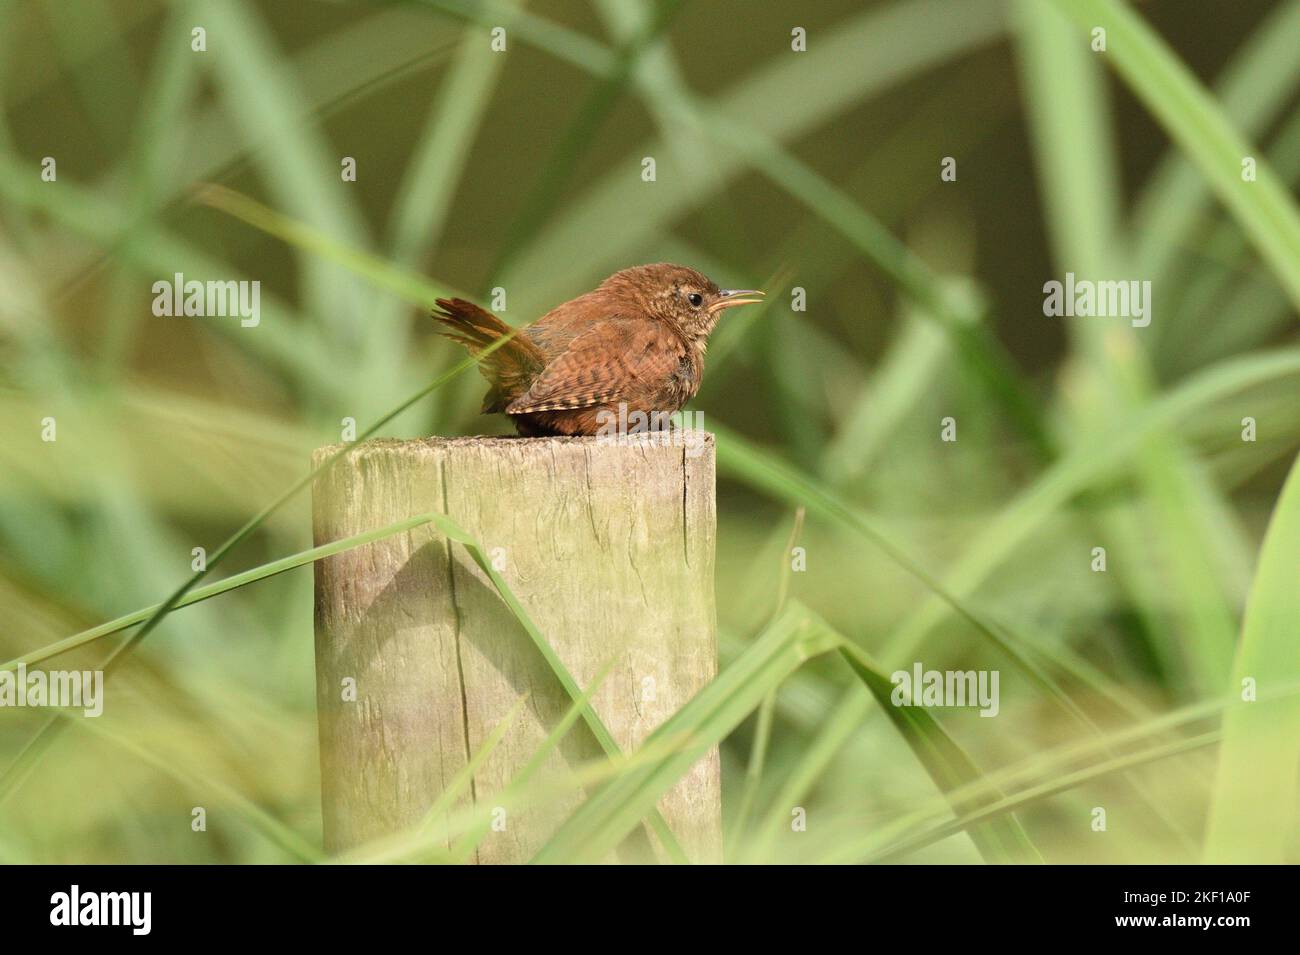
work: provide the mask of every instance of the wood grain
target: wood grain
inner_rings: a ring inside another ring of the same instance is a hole
[[[694,446],[648,434],[616,443],[596,438],[477,438],[371,441],[355,446],[315,483],[313,499],[315,541],[319,545],[424,512],[441,510],[476,538],[580,685],[586,687],[605,663],[613,665],[592,703],[620,746],[629,751],[708,682],[717,671],[714,597],[715,477],[713,435],[693,431]],[[470,799],[489,807],[570,705],[566,695],[527,636],[465,551],[426,526],[315,563],[316,656],[325,839],[329,851],[346,850],[417,824],[440,792],[523,695],[527,704],[499,746],[474,776]],[[693,861],[717,861],[720,849],[720,768],[714,749],[661,800],[661,813]],[[481,845],[476,862],[525,862],[583,796],[572,793],[505,815],[505,831],[492,831]],[[601,756],[597,743],[580,723],[545,763],[534,792]],[[341,687],[348,676],[356,680],[357,700],[345,703]],[[316,464],[338,449],[317,450]]]

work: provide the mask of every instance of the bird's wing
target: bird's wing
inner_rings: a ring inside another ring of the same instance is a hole
[[[655,323],[645,320],[611,318],[595,325],[575,338],[566,349],[549,363],[527,391],[506,408],[508,414],[517,414],[587,407],[623,398],[668,377],[678,365],[684,353],[683,346],[677,337]]]

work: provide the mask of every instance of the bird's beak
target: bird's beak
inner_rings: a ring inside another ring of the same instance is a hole
[[[711,311],[716,312],[739,305],[760,303],[765,293],[759,290],[720,290],[721,299],[713,304]]]

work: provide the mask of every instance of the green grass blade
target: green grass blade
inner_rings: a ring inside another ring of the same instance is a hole
[[[1219,199],[1229,209],[1287,291],[1292,302],[1300,311],[1300,215],[1292,198],[1257,148],[1246,141],[1195,77],[1139,15],[1118,0],[1050,0],[1079,26],[1078,42],[1087,43],[1085,32],[1100,25],[1108,31],[1107,57],[1132,90],[1195,163]],[[1247,182],[1242,179],[1242,161],[1246,156],[1257,159],[1257,181]]]
[[[354,192],[339,188],[339,166],[321,130],[315,124],[295,73],[284,65],[271,31],[255,8],[242,0],[207,0],[203,7],[204,22],[211,37],[210,59],[225,110],[239,127],[262,174],[281,206],[316,229],[358,246],[369,242],[366,224],[353,200]],[[359,282],[327,260],[301,255],[301,292],[314,314],[320,316],[336,348],[351,347],[365,356],[381,336],[355,334],[356,315],[364,314],[370,303]],[[364,359],[350,362],[350,370],[364,366]]]
[[[1089,274],[1103,267],[1119,231],[1120,179],[1104,74],[1095,54],[1080,42],[1070,22],[1041,0],[1016,0],[1018,47],[1026,106],[1046,212],[1046,220],[1057,266]],[[1075,333],[1095,334],[1092,324],[1079,322],[1071,330]],[[1078,151],[1081,141],[1090,144],[1087,152]]]
[[[1300,4],[1278,4],[1263,20],[1220,74],[1213,94],[1243,134],[1253,137],[1262,134],[1278,112],[1286,106],[1300,78],[1300,46],[1294,39],[1300,32]],[[1195,224],[1207,211],[1210,195],[1195,168],[1182,153],[1171,149],[1147,182],[1137,200],[1131,222],[1137,273],[1159,285],[1170,273],[1177,255],[1186,249]]]
[[[1218,863],[1282,863],[1288,834],[1294,833],[1297,819],[1297,762],[1300,758],[1300,699],[1292,698],[1271,702],[1256,702],[1231,710],[1224,718],[1224,738],[1208,825],[1206,861]],[[1300,678],[1300,657],[1295,646],[1300,611],[1300,461],[1296,459],[1278,500],[1264,539],[1259,564],[1251,590],[1233,674],[1232,692],[1242,694],[1244,681],[1250,678],[1261,692]]]
[[[616,661],[612,658],[599,668],[586,689],[577,700],[573,700],[564,715],[550,731],[525,765],[513,774],[507,787],[500,797],[500,804],[509,808],[515,799],[523,795],[537,771],[541,768],[549,754],[554,751],[579,719]],[[485,813],[483,818],[471,827],[453,847],[451,853],[453,862],[460,863],[468,862],[490,830],[490,819]]]
[[[716,435],[719,467],[758,489],[820,514],[837,525],[849,529],[879,549],[892,561],[922,584],[930,594],[968,622],[988,641],[1012,660],[1067,714],[1086,724],[1090,721],[1035,658],[1026,654],[1023,643],[1010,635],[956,595],[878,528],[869,518],[815,478],[806,475],[714,422],[712,427]]]
[[[969,596],[1033,531],[1095,482],[1126,466],[1132,454],[1156,429],[1167,428],[1209,408],[1230,395],[1275,380],[1300,374],[1300,349],[1286,349],[1228,360],[1199,374],[1155,400],[1102,439],[1073,450],[1006,505],[974,540],[946,574],[947,587],[958,596]],[[945,600],[927,599],[894,633],[887,648],[880,654],[886,665],[913,655],[934,626],[949,612]],[[724,442],[719,441],[719,463],[723,461]]]
[[[394,199],[388,246],[393,259],[405,266],[416,266],[438,240],[455,197],[456,187],[491,99],[496,84],[507,58],[494,51],[475,25],[469,25],[460,41],[448,77],[440,84],[429,116]],[[507,17],[492,25],[511,28],[513,18]]]
[[[761,862],[768,859],[773,845],[784,824],[788,824],[791,810],[801,804],[851,737],[861,730],[870,710],[870,698],[862,693],[859,687],[851,686],[832,705],[825,719],[820,722],[816,731],[803,747],[797,761],[786,770],[784,779],[770,802],[769,810],[746,847],[745,860]]]
[[[1158,752],[1168,744],[1179,744],[1199,734],[1184,736],[1180,731],[1249,705],[1235,695],[1195,703],[1097,737],[1074,740],[1046,751],[1040,751],[1020,761],[988,771],[984,775],[914,809],[847,846],[842,861],[879,854],[889,847],[952,820],[951,800],[991,803],[989,797],[1003,792],[1036,794],[1033,801],[1055,794],[1050,787],[1062,777],[1081,768],[1109,766],[1107,772],[1135,768],[1141,761],[1124,768],[1112,762],[1120,755]],[[1300,699],[1300,680],[1266,689],[1260,696],[1260,702]],[[1087,774],[1080,782],[1098,777]]]
[[[971,0],[956,7],[938,0],[904,0],[854,16],[797,58],[776,57],[714,99],[712,114],[747,123],[750,129],[778,142],[790,141],[832,120],[839,111],[969,49],[991,42],[1003,31],[1000,4]],[[670,190],[629,187],[627,175],[619,168],[600,180],[547,227],[500,280],[508,286],[526,289],[538,304],[560,300],[573,291],[573,286],[601,276],[610,266],[628,261],[676,220],[746,168],[741,153],[724,148],[698,176],[684,169],[682,181]],[[516,27],[521,39],[598,76],[608,76],[617,68],[614,53],[566,29],[521,18]],[[553,248],[599,248],[600,254],[580,263],[581,273],[554,269]],[[659,138],[637,144],[630,153],[637,157],[672,155],[671,145]],[[673,103],[683,123],[698,123],[693,104]],[[432,0],[434,6],[457,11],[472,5],[451,0]],[[771,104],[795,98],[802,106],[798,110],[772,110]],[[670,105],[661,97],[655,101],[661,109]]]
[[[479,567],[489,578],[504,603],[528,635],[571,699],[576,703],[584,698],[582,690],[508,585],[495,568],[480,544],[450,518],[438,515],[433,522],[444,535],[461,545]],[[622,751],[591,705],[587,703],[581,705],[581,713],[584,721],[608,757],[615,758],[622,756]],[[657,808],[648,813],[650,824],[671,858],[679,864],[689,861]]]
[[[426,837],[435,831],[437,821],[470,789],[476,772],[497,748],[516,721],[528,698],[526,694],[519,698],[507,713],[490,732],[470,758],[457,772],[431,804],[417,827],[420,834]]]
[[[203,587],[196,587],[179,600],[173,609],[179,609],[316,561],[405,531],[431,522],[439,515],[424,514],[275,560],[231,576]],[[40,648],[34,649],[0,665],[0,672],[16,670],[19,665],[31,666],[148,620],[163,605],[155,604],[129,613]]]
[[[179,766],[175,760],[165,758],[137,742],[98,724],[97,720],[76,720],[80,728],[117,746],[166,775],[184,784],[195,794],[203,793],[208,800],[214,794],[226,800],[234,807],[235,811],[270,840],[300,862],[310,863],[322,861],[324,857],[320,849],[232,787],[208,775],[198,775]]]
[[[724,862],[735,861],[762,780],[767,751],[771,738],[776,706],[776,698],[779,686],[768,691],[759,706],[756,726],[745,774],[745,782],[734,820],[725,840]]]
[[[764,697],[759,707],[755,732],[745,776],[745,784],[736,814],[724,841],[724,861],[734,861],[762,780],[763,769],[772,732],[779,685],[771,689]],[[789,599],[792,571],[789,556],[800,539],[805,517],[805,509],[798,506],[784,549],[780,552],[777,591],[773,610],[768,621],[769,626],[785,611]]]
[[[365,278],[375,287],[389,292],[406,301],[429,308],[438,297],[463,297],[468,294],[447,284],[431,282],[405,268],[394,265],[380,257],[348,245],[309,224],[278,212],[238,192],[216,184],[206,184],[195,191],[195,200],[220,210],[288,244],[330,260]]]
[[[974,809],[965,810],[955,819],[900,841],[859,861],[872,862],[894,861],[900,857],[980,824],[996,822],[1012,812],[1096,779],[1197,750],[1215,744],[1220,738],[1219,731],[1211,731],[1194,737],[1166,742],[1138,752],[1108,758],[1086,768],[1056,776],[1051,780],[1000,798]]]
[[[134,220],[134,210],[61,176],[56,188],[44,188],[28,162],[0,149],[0,193],[25,208],[39,210],[73,234],[84,237],[109,254],[116,255],[151,280],[180,271],[192,279],[226,279],[239,274],[237,270],[167,230]],[[268,293],[261,298],[261,320],[256,335],[249,335],[237,323],[219,322],[213,328],[236,339],[239,345],[292,375],[295,380],[315,391],[341,400],[344,396],[328,356],[312,337],[298,334],[301,324],[284,303]]]
[[[884,446],[888,437],[941,373],[951,353],[948,339],[931,323],[925,322],[914,307],[908,310],[897,338],[884,357],[879,368],[864,383],[860,394],[846,413],[844,423],[823,452],[821,470],[831,484],[842,487],[863,475]]]
[[[127,36],[122,33],[118,19],[105,0],[88,0],[73,5],[52,0],[46,0],[42,5],[51,28],[50,32],[62,61],[64,75],[70,78],[80,103],[80,113],[88,129],[109,152],[121,149],[125,129],[115,119],[128,115],[133,101],[139,94],[141,84]]]
[[[349,451],[350,445],[345,445],[267,505],[220,545],[209,557],[204,569],[197,571],[168,596],[131,636],[113,651],[102,665],[105,682],[133,650],[176,606],[184,597],[241,543],[250,536],[272,515]],[[0,777],[0,804],[7,800],[35,766],[66,722],[61,713],[56,713],[29,742]],[[467,358],[376,420],[359,435],[358,442],[371,436],[425,397],[511,339],[505,335],[483,350],[478,359]]]
[[[519,209],[502,242],[489,275],[498,275],[507,271],[520,249],[530,241],[564,196],[564,189],[572,170],[618,102],[647,48],[667,29],[684,0],[667,0],[656,5],[654,16],[642,24],[617,50],[615,70],[602,78],[579,109],[574,119],[556,142],[535,178],[535,184],[519,205]]]
[[[709,749],[716,745],[759,705],[763,697],[806,659],[834,649],[840,639],[798,604],[794,604],[736,660],[650,735],[642,746],[665,745],[669,754],[619,776],[595,793],[576,810],[533,859],[533,863],[594,862],[606,856],[655,807],[660,797]]]
[[[943,729],[924,707],[912,705],[895,706],[892,700],[894,686],[890,679],[858,651],[841,648],[841,655],[901,735],[940,790],[946,793],[979,778],[981,773],[969,756]],[[969,828],[969,835],[986,862],[993,864],[1011,864],[1043,861],[1038,851],[1016,818],[1009,814],[990,821],[988,825]],[[955,798],[951,807],[959,816],[982,807],[979,803]]]
[[[1103,514],[1091,520],[1095,533],[1122,564],[1134,569],[1118,579],[1127,587],[1164,668],[1184,694],[1204,693],[1220,685],[1230,661],[1235,622],[1211,556],[1210,530],[1199,516],[1219,503],[1199,507],[1196,497],[1212,494],[1212,487],[1196,480],[1197,465],[1172,436],[1156,432],[1139,450],[1136,470],[1149,512]],[[1020,42],[1030,118],[1057,269],[1097,277],[1118,275],[1118,205],[1122,192],[1101,59],[1079,40],[1071,22],[1040,0],[1019,0]],[[1124,324],[1110,325],[1086,319],[1068,321],[1078,379],[1084,384],[1066,392],[1069,409],[1083,435],[1104,433],[1150,400],[1153,379],[1142,343],[1143,333]],[[1152,579],[1144,560],[1153,549],[1160,551],[1179,592],[1188,595],[1179,613],[1171,615],[1162,604],[1168,585]]]
[[[430,112],[404,171],[389,213],[386,248],[393,264],[405,269],[419,269],[437,249],[476,140],[491,104],[495,87],[508,58],[497,53],[483,38],[482,24],[470,24],[463,30],[446,77],[439,85]],[[376,348],[369,374],[382,373],[385,368],[400,367],[409,343],[404,327],[402,334],[389,335],[383,348]],[[386,297],[377,304],[371,319],[380,328],[402,328],[403,300]],[[505,17],[492,25],[511,29],[513,20]]]
[[[1290,303],[1269,274],[1256,266],[1248,242],[1231,219],[1218,220],[1197,251],[1203,254],[1187,272],[1178,303],[1186,312],[1180,324],[1180,338],[1167,348],[1157,336],[1153,350],[1165,377],[1177,377],[1226,355],[1265,345],[1293,319]],[[1269,160],[1294,192],[1300,179],[1300,113],[1293,113],[1268,148]],[[1231,322],[1221,321],[1224,314],[1237,317]]]

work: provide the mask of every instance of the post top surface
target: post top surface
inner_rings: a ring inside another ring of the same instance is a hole
[[[570,436],[524,437],[510,435],[446,436],[433,436],[412,439],[374,438],[352,444],[335,444],[317,448],[313,456],[317,459],[333,454],[346,447],[353,453],[414,453],[456,450],[495,451],[514,453],[563,447],[600,447],[609,449],[626,448],[645,449],[657,447],[669,447],[695,452],[712,451],[715,445],[715,434],[702,430],[680,430],[664,432],[653,432],[620,436]]]

